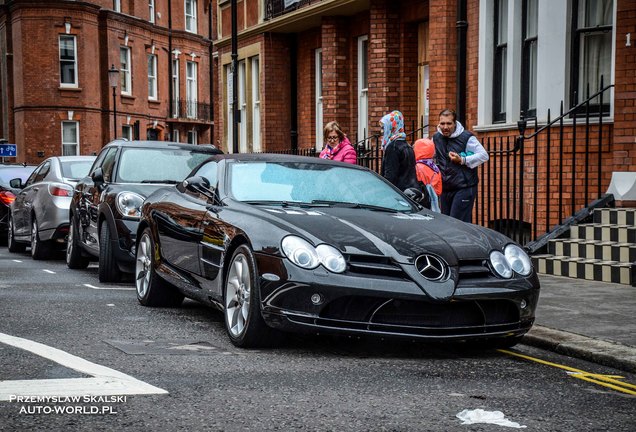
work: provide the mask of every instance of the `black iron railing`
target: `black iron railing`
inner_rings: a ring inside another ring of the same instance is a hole
[[[322,0],[265,0],[265,10],[264,19],[267,21],[278,17],[287,13],[289,13],[307,5],[314,3],[320,2]]]
[[[480,185],[476,205],[476,223],[490,227],[511,237],[521,244],[525,244],[559,224],[567,217],[602,195],[602,167],[603,153],[609,150],[609,125],[603,125],[603,116],[593,112],[592,103],[597,101],[603,107],[603,99],[614,85],[603,87],[602,77],[600,90],[566,112],[561,102],[559,116],[553,120],[549,109],[545,125],[540,126],[535,118],[532,126],[533,132],[525,136],[529,121],[523,119],[518,122],[519,136],[487,137],[481,141],[491,156],[490,161],[480,167]],[[565,119],[572,119],[570,124],[564,125]]]
[[[212,114],[211,105],[206,103],[201,103],[195,100],[183,99],[178,99],[174,101],[173,100],[171,117],[177,119],[203,121],[212,121]]]

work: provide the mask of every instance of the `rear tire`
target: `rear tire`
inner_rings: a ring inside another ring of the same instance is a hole
[[[138,301],[144,306],[159,307],[177,307],[181,305],[184,297],[175,287],[164,280],[157,274],[156,269],[155,254],[156,246],[153,240],[150,229],[146,227],[137,245],[135,272],[135,283]]]
[[[9,252],[14,253],[18,253],[23,252],[27,249],[25,244],[16,242],[14,235],[13,222],[12,218],[9,213],[8,220],[7,245]]]
[[[112,238],[108,223],[106,221],[102,223],[100,231],[99,258],[99,265],[98,274],[100,282],[120,282],[121,278],[121,272],[117,265],[114,255],[114,253],[111,241]]]
[[[84,269],[88,267],[89,263],[88,257],[83,256],[80,247],[78,239],[79,233],[74,216],[71,216],[67,241],[66,258],[67,267],[71,269]]]
[[[258,278],[255,259],[251,250],[247,245],[241,245],[234,252],[227,270],[224,287],[224,311],[226,330],[231,341],[236,347],[249,348],[270,346],[278,342],[279,334],[265,323],[260,310],[260,288],[258,284]]]
[[[50,243],[41,240],[39,236],[39,230],[37,220],[34,215],[32,219],[31,240],[31,255],[34,260],[42,260],[50,258]]]

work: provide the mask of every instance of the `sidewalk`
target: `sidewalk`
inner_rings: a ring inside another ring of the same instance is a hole
[[[541,289],[535,324],[531,330],[524,338],[522,343],[536,346],[630,372],[636,372],[636,287],[624,285],[545,275],[540,275]]]

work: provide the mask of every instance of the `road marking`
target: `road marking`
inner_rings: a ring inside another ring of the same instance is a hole
[[[22,263],[23,261],[15,259],[14,259],[11,261],[18,263]]]
[[[34,341],[0,333],[0,342],[11,346],[25,350],[69,368],[93,377],[87,378],[53,379],[0,381],[0,401],[8,401],[11,396],[98,396],[121,395],[158,394],[169,394],[166,390],[153,386],[128,375],[107,367],[96,364],[66,352]]]
[[[99,290],[135,290],[135,288],[127,287],[99,287],[89,284],[82,284],[85,286],[92,289]]]
[[[532,361],[549,366],[565,370],[569,376],[586,381],[624,393],[632,395],[636,395],[636,385],[621,381],[618,380],[625,377],[614,375],[607,375],[590,373],[582,370],[559,364],[546,361],[541,359],[502,349],[499,349],[498,351],[509,355]]]
[[[56,274],[56,272],[46,269],[43,269],[43,271],[48,273],[51,274]]]

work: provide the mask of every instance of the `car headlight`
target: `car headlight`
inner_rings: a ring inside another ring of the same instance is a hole
[[[522,248],[514,244],[508,244],[504,249],[504,254],[506,259],[513,271],[524,276],[528,276],[532,270],[532,264],[530,258]]]
[[[283,239],[281,244],[283,252],[290,261],[301,268],[310,269],[316,268],[321,264],[330,271],[336,273],[342,273],[346,267],[346,261],[340,252],[334,247],[324,244],[315,247],[305,240],[299,237],[293,236],[288,236]]]
[[[139,218],[141,215],[141,207],[145,199],[145,198],[138,194],[133,192],[120,192],[116,198],[116,206],[121,215],[125,217],[135,218]]]
[[[342,273],[346,268],[346,262],[344,258],[340,252],[335,248],[326,244],[322,244],[316,247],[316,251],[323,266],[332,272],[337,273]]]
[[[508,278],[512,277],[513,271],[504,254],[499,251],[494,251],[490,253],[490,261],[493,268],[496,274],[504,278]]]

